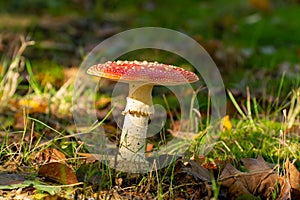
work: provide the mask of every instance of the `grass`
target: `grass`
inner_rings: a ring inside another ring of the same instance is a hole
[[[290,124],[294,124],[295,119],[290,119],[286,116],[294,116],[295,111],[299,117],[298,109],[295,108],[293,103],[298,96],[297,91],[292,91],[290,97],[283,105],[276,103],[272,103],[274,110],[266,116],[255,110],[256,116],[251,116],[251,110],[257,108],[257,100],[248,98],[246,103],[246,109],[244,112],[241,107],[235,100],[231,93],[228,92],[230,98],[233,102],[237,111],[242,118],[239,120],[235,119],[234,128],[230,131],[228,131],[221,135],[221,143],[218,143],[214,150],[217,152],[212,152],[212,154],[215,158],[219,158],[227,160],[230,159],[240,160],[240,158],[251,157],[256,157],[259,155],[263,155],[270,163],[282,163],[289,157],[297,160],[299,159],[298,154],[299,145],[298,143],[299,135],[288,131],[291,126]],[[297,164],[299,168],[299,162],[297,161]],[[299,123],[299,118],[297,123]]]
[[[114,191],[117,191],[128,197],[146,193],[158,199],[175,198],[179,191],[189,185],[188,183],[178,184],[176,177],[175,169],[177,165],[173,163],[163,170],[159,171],[154,171],[144,175],[134,178],[129,178],[126,174],[117,172],[112,170],[100,163],[88,164],[83,161],[78,154],[80,152],[85,152],[84,147],[80,142],[76,140],[76,134],[70,132],[66,134],[67,130],[65,124],[60,124],[59,130],[47,124],[52,122],[44,119],[37,119],[44,113],[31,113],[29,107],[23,109],[23,121],[24,129],[17,132],[10,130],[5,130],[5,134],[0,149],[1,161],[1,165],[12,171],[26,166],[32,169],[36,169],[36,164],[33,157],[47,148],[51,147],[56,148],[62,152],[68,157],[67,161],[77,172],[77,174],[84,173],[83,184],[75,186],[76,190],[63,190],[64,186],[57,186],[61,190],[55,190],[58,194],[66,197],[70,197],[75,194],[79,197],[92,197],[107,198],[111,196]],[[276,101],[271,103],[272,111],[266,112],[267,116],[261,113],[265,108],[257,103],[261,101],[253,96],[252,98],[248,87],[246,90],[247,96],[244,103],[239,102],[228,89],[228,95],[229,99],[233,104],[239,116],[230,120],[234,127],[222,133],[220,139],[216,144],[214,148],[206,157],[206,162],[221,160],[230,160],[238,166],[238,162],[241,158],[262,156],[269,162],[282,165],[287,158],[296,159],[296,163],[299,168],[299,150],[298,138],[289,137],[287,131],[291,126],[299,124],[299,89],[291,92],[288,96],[285,101],[279,103],[284,77],[282,77],[276,96]],[[35,95],[46,95],[45,90],[41,90],[42,86],[34,79],[29,62],[27,62],[27,69],[29,72],[29,85],[32,89],[31,92]],[[213,196],[217,198],[220,188],[217,182],[213,181]],[[120,190],[114,190],[119,181],[126,182],[127,187]],[[111,109],[104,119],[93,127],[92,129],[102,124],[110,115],[112,111]],[[15,134],[21,134],[19,145],[16,140],[10,137]],[[203,124],[201,121],[200,131],[204,131],[209,122],[205,121]],[[172,108],[165,96],[168,107],[168,113],[172,114]],[[52,99],[56,99],[57,94],[61,89],[53,91]],[[9,169],[10,165],[18,162],[17,168]],[[33,136],[35,132],[39,132],[36,141],[33,141]],[[10,98],[24,98],[15,93]],[[53,100],[51,104],[60,104],[62,101]],[[41,193],[49,192],[48,190],[39,188]],[[63,86],[64,90],[68,90],[71,85]],[[97,180],[92,183],[89,181],[96,176]],[[199,145],[198,141],[194,140],[195,146]],[[48,132],[52,132],[52,136],[47,136]],[[30,140],[24,139],[29,135]],[[191,155],[195,155],[192,149]],[[60,98],[67,98],[66,95]],[[19,86],[15,84],[15,89]],[[49,119],[54,119],[51,115]],[[7,73],[10,73],[9,68]]]
[[[231,161],[238,168],[240,158],[263,156],[268,162],[282,166],[286,159],[295,160],[296,167],[300,168],[299,123],[300,103],[299,76],[292,70],[283,75],[278,72],[282,63],[287,62],[292,66],[299,62],[298,48],[299,32],[297,19],[299,15],[299,7],[293,4],[275,5],[275,10],[268,12],[261,11],[239,1],[233,1],[224,8],[214,7],[221,2],[217,0],[212,2],[205,1],[204,3],[195,2],[186,4],[185,18],[178,18],[183,10],[180,4],[167,1],[162,2],[152,1],[153,5],[145,5],[143,1],[138,1],[138,6],[145,12],[141,12],[134,4],[129,2],[117,4],[105,3],[95,8],[91,13],[104,12],[95,17],[114,23],[123,23],[132,27],[149,26],[162,26],[179,30],[186,30],[193,38],[198,38],[199,34],[207,40],[215,40],[223,42],[219,48],[226,57],[237,59],[245,57],[242,65],[231,59],[227,62],[237,68],[224,70],[227,75],[224,79],[228,88],[237,88],[245,96],[239,97],[228,90],[228,101],[233,104],[234,113],[231,117],[232,128],[222,132],[214,148],[205,158],[206,163],[216,163],[220,160]],[[68,198],[76,196],[109,198],[118,193],[128,197],[146,195],[160,199],[173,198],[184,193],[190,183],[182,183],[175,171],[178,163],[173,163],[163,170],[155,171],[136,177],[130,177],[126,174],[117,172],[96,161],[88,161],[81,157],[79,153],[87,153],[83,142],[79,140],[75,132],[71,115],[73,80],[62,80],[61,75],[63,71],[61,65],[53,61],[26,60],[23,56],[25,49],[35,43],[21,36],[20,44],[11,56],[3,55],[1,63],[0,92],[1,141],[0,150],[0,169],[8,171],[25,171],[31,173],[35,180],[38,164],[35,159],[44,149],[55,148],[62,152],[67,158],[67,162],[76,172],[82,182],[71,190],[59,185],[55,186],[61,189],[53,193]],[[188,157],[195,156],[209,125],[206,109],[210,104],[202,90],[197,96],[201,100],[201,110],[190,114],[196,119],[190,124],[198,123],[199,138],[193,141]],[[156,60],[180,65],[187,64],[185,60],[168,52],[153,50],[141,50],[124,55],[120,58]],[[167,128],[175,125],[173,117],[179,119],[176,99],[164,96],[164,99],[154,100],[166,105],[168,113]],[[56,16],[62,15],[66,10],[57,6],[67,6],[64,0],[59,4],[37,1],[37,5],[42,4]],[[103,120],[93,126],[91,130],[102,124],[109,122],[112,110],[106,105],[98,105],[99,110],[108,110]],[[213,195],[216,200],[221,189],[217,181],[212,181]],[[266,74],[259,79],[255,76],[250,76],[256,71]],[[37,189],[38,193],[49,194],[49,189]],[[51,70],[42,74],[41,69],[51,65]],[[109,124],[114,134],[118,131],[114,124]],[[233,48],[237,53],[232,57],[229,50]],[[25,5],[14,1],[19,9]],[[26,105],[20,105],[20,100],[26,100]],[[237,9],[241,10],[242,15],[232,11]],[[79,15],[71,6],[72,14]],[[43,33],[36,33],[39,37],[43,37]],[[109,97],[98,95],[99,99]],[[174,5],[170,14],[170,4]],[[63,41],[70,40],[64,36]],[[152,6],[160,8],[152,10]],[[220,27],[224,31],[217,31]],[[153,18],[154,14],[160,17]],[[43,182],[49,185],[54,183]],[[267,83],[268,78],[271,82]]]

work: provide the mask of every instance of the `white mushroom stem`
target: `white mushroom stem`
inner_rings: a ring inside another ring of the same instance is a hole
[[[147,133],[148,123],[150,115],[154,112],[152,104],[152,91],[153,85],[149,85],[129,84],[129,95],[127,98],[127,103],[125,109],[122,113],[125,117],[121,136],[119,152],[122,159],[133,161],[145,161],[145,142]]]

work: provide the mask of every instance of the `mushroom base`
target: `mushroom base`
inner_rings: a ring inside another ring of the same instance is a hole
[[[117,157],[117,160],[112,160],[114,161],[110,162],[110,166],[119,171],[135,174],[136,173],[146,173],[150,171],[152,171],[152,165],[146,160],[142,160],[138,161],[136,160],[132,161],[128,160],[124,160],[123,158],[119,157]]]

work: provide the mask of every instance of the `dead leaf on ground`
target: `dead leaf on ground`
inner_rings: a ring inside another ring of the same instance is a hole
[[[210,183],[212,179],[211,176],[210,172],[195,161],[187,159],[178,159],[176,165],[175,169],[174,178],[175,181],[174,186],[178,189],[174,190],[174,192],[175,196],[179,198],[190,199],[199,199],[205,196],[209,198],[212,194],[212,191]]]
[[[272,170],[269,165],[265,162],[262,156],[258,156],[257,159],[253,158],[244,158],[240,160],[244,163],[245,168],[249,170],[249,172],[251,172],[266,171],[264,170],[268,171]]]
[[[291,198],[291,186],[287,179],[284,177],[279,177],[279,178],[278,182],[281,187],[281,191],[279,195],[278,194],[278,199],[283,200],[290,200]]]
[[[35,156],[34,154],[34,159],[36,163],[43,164],[47,163],[56,162],[65,163],[66,159],[65,155],[61,152],[58,150],[54,148],[49,148],[47,149],[42,150],[44,151],[38,152]]]
[[[223,186],[228,187],[231,198],[235,199],[239,196],[247,194],[251,194],[255,196],[259,196],[264,199],[270,199],[275,192],[278,192],[278,183],[279,177],[272,168],[271,169],[260,155],[257,159],[249,158],[241,159],[245,167],[250,172],[242,172],[238,170],[233,166],[229,162],[225,167],[220,175],[219,180]]]
[[[38,172],[38,175],[52,180],[57,182],[61,184],[73,184],[78,183],[77,177],[76,176],[74,172],[70,167],[65,164],[64,164],[57,162],[51,162],[53,163],[48,163],[44,165],[41,166]]]
[[[214,174],[216,178],[219,174],[219,169],[225,168],[224,167],[229,160],[225,161],[220,159],[208,160],[207,161],[205,156],[200,156],[198,157],[193,157],[192,160],[194,160],[198,163],[202,165],[201,166],[205,168]]]
[[[47,100],[46,102],[45,99],[38,97],[31,97],[33,98],[25,99],[20,99],[17,103],[17,107],[20,109],[24,108],[28,109],[28,112],[31,113],[46,113],[48,108]]]
[[[14,173],[0,173],[0,186],[3,185],[10,185],[22,183],[26,180],[25,179],[23,175]]]
[[[199,164],[195,161],[186,159],[179,159],[178,162],[182,162],[183,164],[183,165],[180,170],[180,173],[186,173],[190,175],[197,181],[204,181],[211,182],[212,179],[211,176],[210,172],[205,168]]]
[[[12,101],[10,102],[12,106],[15,110],[16,108],[16,112],[14,115],[14,119],[15,123],[14,127],[17,129],[23,129],[25,124],[25,119],[24,119],[26,115],[36,113],[47,113],[48,111],[48,105],[46,100],[42,98],[38,97],[31,97],[33,98],[24,99],[20,99],[17,101]],[[28,121],[30,120],[26,119],[28,123]]]
[[[286,173],[287,178],[291,186],[292,199],[300,199],[300,173],[294,165],[288,159],[285,163],[285,167]]]

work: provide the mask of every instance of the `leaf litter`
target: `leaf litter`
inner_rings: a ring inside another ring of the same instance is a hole
[[[286,178],[288,181],[291,187],[291,195],[293,198],[294,199],[300,199],[300,173],[293,163],[290,162],[288,158],[284,166],[285,166],[286,174]]]
[[[241,159],[247,172],[243,172],[237,169],[231,164],[227,163],[225,167],[222,171],[218,180],[222,186],[228,188],[229,197],[232,199],[237,199],[238,197],[250,195],[254,197],[258,197],[262,199],[298,199],[299,191],[300,179],[299,172],[295,166],[287,160],[285,164],[284,173],[287,175],[281,175],[276,171],[276,167],[272,169],[269,164],[264,160],[262,156],[258,156],[258,159],[250,158],[245,158]]]
[[[37,153],[33,158],[33,162],[37,163],[39,165],[38,169],[38,173],[36,175],[32,173],[28,172],[4,172],[0,173],[0,191],[4,192],[6,197],[10,196],[16,198],[18,197],[22,199],[25,198],[29,198],[28,188],[30,189],[33,199],[37,197],[33,189],[37,191],[49,193],[47,194],[51,195],[55,195],[59,193],[64,187],[81,184],[77,180],[75,173],[71,167],[66,163],[66,158],[64,154],[58,150],[54,148],[50,148]],[[18,189],[20,194],[15,194],[13,189]]]

